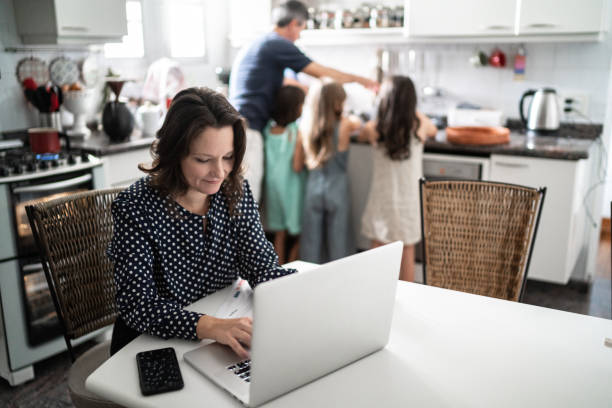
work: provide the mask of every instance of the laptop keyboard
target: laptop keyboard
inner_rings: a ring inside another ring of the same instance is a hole
[[[228,370],[232,370],[233,373],[238,376],[246,382],[250,382],[250,372],[251,360],[244,360],[226,367]]]

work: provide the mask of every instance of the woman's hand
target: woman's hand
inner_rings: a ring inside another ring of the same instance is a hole
[[[222,319],[207,315],[203,315],[199,320],[196,329],[197,335],[199,339],[210,338],[222,344],[228,345],[237,355],[244,359],[249,358],[249,353],[247,350],[251,346],[252,324],[252,319],[247,317],[232,319]]]

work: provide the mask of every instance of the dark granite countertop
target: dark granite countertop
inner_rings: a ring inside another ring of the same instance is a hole
[[[511,132],[509,143],[500,145],[482,146],[460,145],[450,143],[446,141],[446,132],[442,130],[437,133],[436,137],[426,141],[424,149],[426,153],[436,153],[466,155],[470,155],[486,157],[492,154],[523,156],[568,160],[576,160],[588,158],[590,146],[595,142],[591,139],[548,136],[539,136],[529,137],[523,133],[515,132]]]
[[[590,149],[593,143],[600,137],[602,130],[602,124],[572,124],[562,123],[558,131],[545,135],[526,134],[521,122],[513,119],[508,120],[507,126],[511,129],[510,142],[502,145],[478,146],[453,144],[446,141],[446,133],[444,129],[446,125],[446,118],[440,117],[437,124],[440,129],[434,138],[427,140],[424,147],[425,153],[433,153],[463,155],[487,157],[493,154],[535,157],[566,160],[578,160],[588,158]]]
[[[151,144],[156,138],[153,136],[147,137],[143,136],[139,130],[134,130],[128,141],[117,143],[112,143],[106,134],[102,131],[94,131],[88,139],[75,139],[71,140],[71,145],[73,148],[82,150],[97,156],[103,156],[121,153],[140,149],[149,148]]]
[[[568,160],[576,160],[588,158],[590,148],[595,139],[600,137],[602,130],[602,124],[572,124],[562,123],[560,129],[555,133],[542,136],[538,135],[527,135],[520,121],[512,119],[508,119],[507,126],[511,129],[510,142],[502,145],[478,146],[452,144],[446,141],[446,134],[442,126],[445,126],[445,118],[441,116],[440,129],[435,138],[429,139],[425,144],[425,152],[432,153],[467,155],[487,157],[493,154],[524,156]],[[103,131],[96,131],[87,139],[73,139],[71,143],[72,147],[99,156],[122,153],[133,150],[148,148],[155,139],[154,136],[144,138],[139,130],[135,130],[126,142],[112,143]]]

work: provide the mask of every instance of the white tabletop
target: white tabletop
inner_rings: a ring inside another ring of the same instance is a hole
[[[612,321],[608,320],[415,284],[399,282],[389,344],[385,349],[263,405],[267,407],[374,407],[515,407],[519,406],[558,407],[612,407],[612,347],[605,346],[605,337],[612,339]],[[242,407],[239,402],[197,372],[181,359],[184,353],[204,343],[189,342],[175,339],[164,340],[143,334],[107,361],[87,379],[86,387],[93,392],[122,405],[130,407]],[[177,353],[185,385],[183,390],[146,397],[140,394],[135,356],[138,351],[173,346]],[[190,309],[206,313],[214,313],[228,293],[229,287],[191,305]],[[292,266],[303,270],[309,264],[297,263]]]

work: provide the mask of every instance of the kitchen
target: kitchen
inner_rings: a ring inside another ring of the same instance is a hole
[[[431,173],[453,168],[449,163],[479,165],[478,178],[549,187],[539,238],[536,243],[529,277],[565,286],[571,281],[587,290],[595,277],[601,218],[608,218],[612,189],[606,179],[612,110],[612,94],[609,90],[611,50],[607,26],[612,11],[607,1],[567,1],[555,6],[555,16],[544,3],[503,1],[493,7],[481,1],[443,2],[394,1],[381,8],[371,6],[365,14],[361,0],[330,3],[310,1],[315,16],[298,44],[314,60],[367,77],[375,77],[378,71],[411,76],[419,88],[420,110],[440,120],[440,133],[425,146],[425,166],[432,165]],[[138,100],[144,91],[149,66],[160,58],[171,57],[181,68],[175,79],[187,86],[207,86],[222,90],[224,85],[217,77],[216,68],[230,66],[240,46],[269,29],[270,11],[276,1],[176,1],[183,9],[172,12],[168,2],[161,0],[127,1],[126,25],[108,22],[115,30],[113,44],[123,34],[122,27],[141,40],[139,51],[123,57],[108,57],[112,50],[89,38],[78,43],[57,37],[54,45],[23,39],[30,23],[19,23],[19,12],[37,14],[21,2],[2,0],[0,12],[1,47],[0,54],[0,131],[7,133],[40,125],[37,109],[27,103],[20,81],[14,75],[21,60],[34,56],[49,66],[57,58],[63,56],[82,66],[87,60],[94,75],[90,86],[97,100],[90,107],[86,120],[102,122],[102,97],[108,68],[128,80],[120,95]],[[125,185],[141,176],[134,164],[149,160],[148,147],[153,138],[141,136],[141,122],[128,144],[113,143],[99,130],[86,139],[74,137],[69,141],[87,154],[76,156],[77,163],[91,169],[92,188]],[[501,121],[513,130],[509,146],[491,149],[451,145],[445,141],[444,118],[448,119],[450,109],[459,104],[482,107],[501,113]],[[524,91],[547,87],[557,90],[560,109],[573,108],[561,116],[562,129],[570,129],[560,137],[529,139],[522,131],[518,106]],[[354,224],[358,223],[369,181],[367,165],[368,148],[354,143],[350,167]],[[368,109],[374,97],[357,86],[347,85],[348,107],[357,113]],[[174,35],[187,14],[193,16],[186,26],[202,28],[191,49],[180,48],[184,38]],[[338,28],[336,14],[349,18],[354,9],[353,21],[363,25]],[[59,339],[33,360],[56,353],[64,343]],[[102,158],[103,165],[87,167],[88,153]],[[142,123],[142,113],[151,107],[130,108]],[[543,18],[558,18],[560,22],[539,21]],[[156,99],[163,111],[164,95]],[[81,7],[67,0],[64,7]],[[517,122],[513,128],[504,121],[508,119]],[[368,247],[359,236],[360,248]],[[32,353],[26,346],[20,353]],[[5,215],[7,226],[13,222]]]

